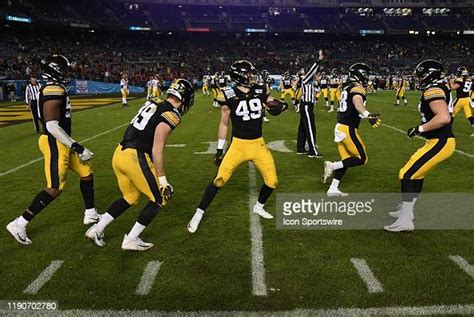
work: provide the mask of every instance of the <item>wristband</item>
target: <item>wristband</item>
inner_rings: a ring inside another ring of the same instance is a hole
[[[366,110],[366,111],[363,112],[362,115],[364,118],[368,118],[370,116],[370,112]]]
[[[166,178],[166,176],[159,176],[158,179],[160,185],[164,185],[169,184]]]
[[[218,142],[217,149],[222,150],[224,148],[225,142],[227,140],[223,139],[218,139]]]

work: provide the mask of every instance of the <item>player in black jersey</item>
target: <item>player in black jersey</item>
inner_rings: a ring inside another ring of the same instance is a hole
[[[218,143],[215,162],[219,167],[216,177],[208,186],[196,211],[187,228],[189,232],[194,233],[197,229],[205,211],[216,195],[219,189],[224,186],[241,163],[248,161],[252,161],[263,176],[264,182],[257,201],[253,209],[254,213],[268,219],[274,218],[271,214],[264,210],[264,205],[274,189],[277,187],[278,181],[273,157],[262,136],[262,113],[264,105],[272,102],[273,106],[268,108],[268,112],[273,115],[278,115],[287,109],[287,104],[276,100],[270,96],[265,85],[256,85],[255,68],[250,62],[242,60],[234,63],[231,67],[231,78],[237,87],[224,89],[217,98],[222,108],[221,113],[221,120],[218,132]],[[230,120],[232,124],[232,142],[224,157],[224,146]]]
[[[454,135],[452,131],[452,107],[450,99],[450,90],[443,78],[444,67],[438,60],[426,60],[416,65],[415,74],[419,80],[422,93],[419,106],[421,117],[421,125],[408,129],[407,136],[411,139],[418,135],[427,139],[425,145],[418,149],[400,171],[399,176],[401,182],[402,202],[399,211],[391,212],[390,215],[398,218],[392,225],[385,226],[385,230],[395,232],[414,230],[413,216],[413,210],[417,197],[421,193],[425,176],[440,163],[450,157],[454,152],[456,144]]]
[[[70,81],[69,74],[70,63],[63,55],[52,55],[45,58],[41,61],[43,76],[48,81],[39,91],[39,114],[43,128],[43,132],[38,141],[39,146],[44,158],[44,167],[46,179],[46,188],[37,195],[23,214],[7,225],[7,229],[20,244],[27,245],[32,243],[26,233],[26,226],[34,217],[61,194],[66,183],[67,170],[71,170],[80,177],[80,187],[85,206],[84,224],[96,223],[100,218],[94,206],[93,169],[89,162],[93,157],[93,153],[75,141],[71,136],[71,106],[65,85]]]
[[[453,105],[454,109],[454,115],[455,117],[459,111],[463,110],[466,118],[472,126],[473,130],[471,136],[474,136],[474,119],[471,108],[472,104],[472,100],[470,96],[474,88],[473,81],[466,67],[461,67],[457,69],[456,79],[451,80],[450,85],[451,89],[456,90],[456,98]]]
[[[113,202],[100,221],[86,232],[86,236],[96,245],[101,247],[105,245],[104,238],[104,231],[106,227],[132,205],[137,204],[142,193],[150,200],[140,214],[129,234],[124,236],[122,249],[129,250],[143,251],[151,248],[154,244],[142,241],[139,237],[142,232],[152,221],[160,209],[166,205],[173,193],[173,187],[168,183],[164,167],[164,151],[167,140],[170,134],[181,122],[181,118],[192,106],[194,102],[194,90],[192,84],[184,79],[176,79],[167,91],[167,101],[146,101],[130,123],[121,142],[116,149],[112,161],[113,168],[123,197]]]
[[[337,121],[334,140],[338,145],[338,151],[342,160],[334,162],[326,161],[324,169],[323,182],[326,183],[326,181],[334,172],[334,177],[327,193],[328,197],[339,196],[348,196],[339,190],[339,184],[348,168],[354,167],[366,164],[368,159],[365,145],[361,137],[358,132],[358,128],[362,117],[368,119],[373,128],[377,127],[382,123],[379,118],[380,114],[372,114],[365,108],[366,98],[366,87],[370,73],[370,69],[368,65],[361,63],[356,63],[351,66],[349,70],[349,79],[347,85],[343,90],[337,114]]]

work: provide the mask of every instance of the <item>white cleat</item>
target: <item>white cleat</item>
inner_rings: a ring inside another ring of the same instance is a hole
[[[260,208],[255,205],[253,208],[253,213],[254,213],[262,217],[262,218],[269,219],[273,219],[273,215],[272,215],[263,209],[265,208]]]
[[[139,238],[133,239],[129,239],[127,235],[124,235],[124,238],[121,247],[124,250],[141,251],[145,251],[153,247],[155,245],[152,243],[145,242]]]
[[[328,161],[325,161],[324,164],[323,182],[324,184],[326,183],[328,178],[331,177],[334,172],[334,169],[332,167],[332,162]]]
[[[348,196],[348,194],[340,191],[339,189],[335,189],[329,188],[327,192],[327,196],[330,197],[344,197]]]
[[[391,217],[395,218],[399,218],[400,216],[401,203],[399,204],[397,204],[395,211],[390,212],[388,213]],[[415,215],[411,214],[411,220],[414,220],[414,216]]]
[[[199,226],[201,220],[204,214],[204,212],[200,210],[197,210],[194,215],[190,222],[188,223],[187,228],[188,232],[193,233],[195,233],[197,230]]]
[[[334,109],[330,109],[329,111],[328,109],[328,113],[334,112]]]
[[[30,245],[34,242],[32,242],[27,235],[26,231],[26,227],[17,225],[17,219],[15,219],[6,226],[6,228],[15,239],[17,242],[23,245]]]
[[[99,222],[102,216],[100,213],[99,215],[96,209],[93,210],[95,211],[89,211],[91,212],[85,211],[84,215],[83,222],[84,225],[88,225],[95,224]]]
[[[104,236],[104,232],[97,229],[97,225],[95,224],[89,228],[85,234],[85,237],[92,241],[94,244],[95,245],[99,247],[104,247],[105,245]]]
[[[263,121],[268,123],[269,121],[270,123],[270,119],[269,119],[265,117],[264,116]]]
[[[403,221],[399,219],[398,218],[395,222],[390,225],[386,226],[384,226],[384,228],[386,231],[395,232],[402,232],[406,231],[407,232],[414,231],[414,224],[412,220],[405,220]]]

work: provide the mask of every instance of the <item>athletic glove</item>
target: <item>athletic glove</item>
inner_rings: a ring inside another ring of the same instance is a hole
[[[381,114],[369,114],[367,118],[370,124],[373,128],[376,128],[380,126],[381,122],[382,122],[380,118]]]
[[[83,146],[76,142],[75,142],[71,145],[71,149],[73,149],[78,155],[81,161],[87,161],[91,160],[94,156],[94,153],[92,152],[88,149],[83,147]]]
[[[174,192],[174,190],[171,184],[170,185],[166,179],[166,176],[162,176],[158,178],[159,184],[159,188],[160,194],[162,198],[162,205],[165,206],[170,199],[171,199]]]
[[[413,127],[407,130],[407,134],[408,138],[412,139],[416,136],[422,133],[422,131],[420,131],[420,126],[416,126],[418,127]]]
[[[214,162],[216,166],[220,166],[220,165],[222,161],[224,156],[223,149],[217,149],[216,153],[214,157]]]

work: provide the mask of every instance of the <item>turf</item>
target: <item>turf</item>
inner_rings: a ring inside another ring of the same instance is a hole
[[[98,249],[83,238],[86,227],[82,225],[83,206],[77,177],[71,173],[63,195],[38,216],[27,229],[34,244],[28,247],[19,246],[3,228],[0,233],[0,299],[53,299],[59,301],[60,308],[109,309],[155,309],[171,311],[222,310],[285,310],[297,308],[369,307],[474,303],[474,285],[472,279],[449,260],[448,255],[459,255],[474,264],[474,233],[470,231],[417,231],[411,234],[390,234],[380,230],[360,231],[299,231],[277,230],[274,221],[263,221],[263,243],[268,297],[252,296],[251,255],[250,248],[248,166],[243,164],[213,202],[198,232],[191,236],[185,229],[205,188],[217,171],[210,155],[199,155],[194,152],[206,152],[209,141],[215,141],[220,112],[211,105],[212,98],[198,94],[194,108],[184,117],[182,125],[172,134],[168,143],[187,146],[166,148],[166,166],[168,179],[175,188],[175,195],[167,208],[161,212],[143,235],[144,240],[154,242],[156,247],[145,253],[123,252],[120,248],[123,234],[128,232],[145,202],[144,197],[140,205],[132,208],[106,229],[106,248]],[[348,173],[341,188],[349,192],[395,192],[399,191],[398,170],[423,141],[417,139],[410,141],[401,133],[385,126],[373,130],[364,122],[360,130],[368,149],[369,163]],[[296,155],[294,142],[299,115],[290,110],[264,126],[264,136],[267,141],[283,140],[292,153],[274,152],[279,178],[278,192],[323,192],[328,188],[321,183],[322,161]],[[39,161],[1,177],[0,190],[0,223],[3,227],[26,208],[33,197],[44,185],[43,162]],[[112,153],[125,128],[120,127],[85,143],[94,153],[96,204],[102,212],[120,195],[111,166]],[[73,135],[78,140],[82,140],[125,124],[130,121],[144,99],[135,99],[127,109],[118,104],[73,113]],[[0,129],[2,173],[41,156],[30,122]],[[473,192],[472,179],[473,158],[457,153],[429,176],[423,189],[427,192]],[[419,123],[419,114],[415,111],[418,93],[408,92],[409,106],[393,107],[394,92],[380,92],[368,97],[368,108],[374,112],[382,112],[383,123],[404,130]],[[326,159],[338,159],[338,154],[333,139],[335,117],[320,103],[316,109],[318,144]],[[350,258],[364,258],[384,287],[384,293],[370,294],[350,262]],[[150,295],[138,296],[134,294],[146,263],[156,260],[163,262]],[[22,292],[52,260],[63,260],[64,264],[37,295],[27,295]],[[474,146],[469,124],[461,114],[455,121],[458,149],[474,155]],[[275,195],[266,206],[273,213],[275,209]]]

